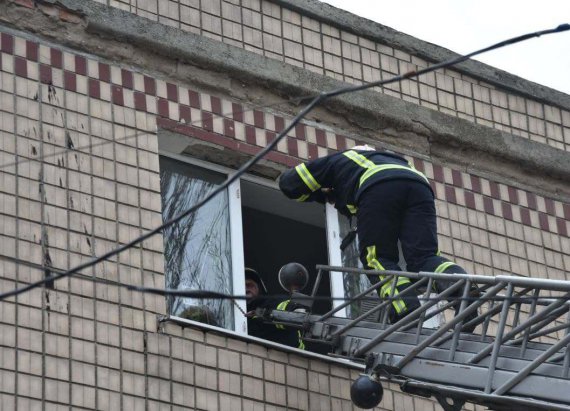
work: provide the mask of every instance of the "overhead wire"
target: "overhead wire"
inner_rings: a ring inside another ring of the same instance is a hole
[[[532,38],[554,33],[570,30],[570,24],[562,24],[557,27],[526,34],[502,41],[493,45],[484,48],[419,70],[413,70],[389,79],[366,83],[359,85],[342,87],[328,92],[323,92],[312,99],[270,143],[245,163],[234,173],[202,199],[190,208],[144,234],[118,247],[88,261],[63,272],[45,278],[0,294],[0,300],[19,295],[30,290],[72,275],[86,268],[93,266],[137,245],[172,225],[180,221],[206,204],[214,197],[224,190],[260,160],[280,142],[305,115],[322,102],[327,99],[341,95],[396,82],[415,77],[443,68],[449,67],[467,60],[472,57],[483,53]]]
[[[186,289],[170,289],[150,287],[135,286],[90,275],[79,273],[77,279],[97,283],[124,288],[133,291],[165,296],[170,296],[197,299],[245,300],[251,299],[246,295],[234,295],[226,293],[206,290]],[[452,297],[453,301],[478,301],[501,302],[507,299],[512,303],[532,303],[533,301],[546,303],[561,299],[568,301],[570,300],[562,296],[542,296],[538,295],[521,297],[497,295],[488,297],[484,295],[479,296],[459,297]],[[390,297],[368,296],[360,297],[358,301],[369,301],[373,302],[384,301],[395,301],[402,300],[407,301],[417,299],[421,301],[449,301],[449,297],[429,296],[416,295],[418,296],[394,296]],[[18,264],[24,265],[37,270],[47,270],[57,273],[65,273],[65,270],[55,268],[8,256],[0,255],[0,258]],[[348,301],[353,299],[349,296],[343,296],[337,297],[331,296],[307,295],[300,293],[295,293],[294,298],[299,301]],[[286,300],[292,297],[292,293],[271,293],[262,295],[263,298],[278,299]],[[242,311],[240,306],[236,305]]]

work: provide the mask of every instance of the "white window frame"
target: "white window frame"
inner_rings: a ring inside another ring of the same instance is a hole
[[[263,178],[246,174],[244,174],[227,188],[229,205],[230,231],[231,235],[232,287],[234,295],[245,295],[244,268],[245,270],[243,243],[242,214],[241,179],[270,188],[279,190],[277,183]],[[337,210],[331,205],[326,203],[325,212],[325,229],[327,237],[327,244],[329,265],[342,266],[340,247],[341,239],[339,233],[339,216]],[[159,150],[159,156],[163,156],[222,174],[228,177],[236,173],[234,169],[229,168],[188,156],[173,153],[169,151]],[[343,272],[330,272],[330,278],[331,288],[330,292],[332,297],[344,298]],[[241,334],[247,334],[247,319],[240,310],[234,307],[234,331]],[[233,300],[244,312],[246,312],[246,300]],[[334,298],[331,305],[336,308],[344,301]],[[346,317],[346,309],[342,309],[337,315]]]

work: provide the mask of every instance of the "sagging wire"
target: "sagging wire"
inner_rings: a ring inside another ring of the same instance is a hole
[[[169,289],[128,285],[123,283],[79,273],[77,280],[87,281],[124,288],[133,291],[163,296],[167,296],[196,299],[212,299],[237,301],[251,299],[246,295],[234,295],[216,291],[189,289]],[[453,297],[452,301],[465,301],[472,302],[476,301],[503,302],[508,298],[512,303],[525,303],[529,304],[535,301],[539,303],[549,303],[553,301],[563,299],[570,302],[570,299],[560,296],[532,296],[522,297],[497,295],[488,297],[484,294],[479,296],[459,297]],[[372,295],[360,297],[357,301],[368,301],[372,302],[395,301],[401,300],[410,302],[416,299],[424,302],[435,301],[441,302],[449,301],[449,297],[429,296],[418,295],[414,296],[391,296],[381,297]],[[42,271],[47,270],[63,275],[66,271],[20,259],[8,256],[0,255],[0,259],[6,260]],[[346,296],[335,297],[331,296],[313,296],[295,293],[295,301],[351,301],[354,297]],[[290,299],[292,295],[283,293],[273,293],[260,296],[262,298],[283,300]],[[244,315],[246,314],[239,304],[235,304]]]
[[[0,300],[21,294],[30,290],[72,275],[82,270],[93,266],[137,245],[172,225],[180,221],[206,204],[214,197],[224,190],[260,160],[280,142],[292,129],[306,115],[315,107],[325,100],[334,97],[404,80],[415,77],[443,68],[449,67],[467,60],[474,56],[509,45],[544,35],[570,30],[570,24],[562,24],[555,28],[526,34],[502,41],[474,52],[445,61],[419,70],[415,70],[384,80],[380,80],[355,86],[342,87],[328,92],[323,92],[314,98],[292,119],[290,124],[275,137],[270,143],[244,164],[233,174],[229,176],[224,183],[214,189],[205,197],[190,208],[146,233],[118,247],[88,261],[61,273],[0,294]]]

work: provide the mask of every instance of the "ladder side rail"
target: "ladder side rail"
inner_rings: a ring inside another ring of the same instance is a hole
[[[532,340],[552,333],[562,330],[566,329],[569,326],[565,323],[559,325],[548,328],[544,330],[538,331],[531,334],[529,336],[528,340]],[[511,341],[509,341],[504,345],[517,345],[522,341],[522,337]]]
[[[517,327],[513,329],[508,333],[501,338],[501,344],[510,339],[526,328],[531,326],[540,321],[549,314],[553,311],[557,309],[564,304],[565,304],[567,299],[570,298],[570,293],[568,293],[559,299],[553,302],[540,312],[535,314],[526,321]],[[493,344],[490,344],[474,356],[472,358],[468,363],[475,363],[479,361],[490,353],[493,348]]]
[[[529,339],[533,339],[530,336],[544,329],[544,327],[553,322],[568,311],[569,307],[564,305],[563,306],[551,312],[547,317],[540,321],[536,324],[532,326],[527,328],[529,331]],[[518,337],[520,338],[507,342],[508,345],[514,345],[514,341],[519,341],[522,337]]]
[[[507,290],[507,298],[503,302],[501,312],[499,319],[499,323],[498,327],[491,357],[491,361],[489,365],[489,370],[487,382],[484,391],[488,395],[491,391],[492,384],[494,377],[494,373],[496,366],[499,352],[501,344],[501,340],[503,336],[507,320],[508,313],[511,303],[510,299],[513,293],[513,284],[509,282]]]
[[[479,308],[485,301],[480,300],[466,308],[464,312],[453,318],[450,322],[446,324],[416,347],[407,355],[399,361],[396,367],[401,369],[404,366],[416,356],[420,352],[429,345],[440,337],[459,322]],[[495,295],[506,285],[503,283],[499,283],[490,289],[487,293],[491,296]],[[362,354],[362,352],[369,348],[370,343],[360,349],[358,353]]]
[[[348,301],[342,304],[330,311],[326,313],[319,317],[318,321],[323,321],[331,317],[338,312],[362,297],[363,297],[369,293],[374,291],[381,287],[388,282],[393,279],[390,277],[386,277],[385,279],[375,284],[353,297]],[[373,313],[370,311],[366,313],[369,315]]]
[[[564,355],[564,359],[562,375],[563,378],[568,378],[569,374],[570,364],[570,344],[565,347],[567,348],[566,349]],[[570,335],[570,311],[569,311],[566,324],[567,326],[566,335]]]
[[[317,277],[311,293],[311,298],[312,296],[313,300],[316,295],[321,282],[323,270],[323,269],[316,267],[318,268]]]
[[[407,326],[403,327],[402,330],[405,328],[406,329],[412,328],[414,322],[417,322],[416,336],[416,340],[418,344],[419,342],[422,328],[424,323],[425,323],[426,319],[427,310],[423,310],[425,311],[421,311],[419,318]],[[429,277],[427,287],[425,294],[428,298],[431,294],[431,292],[433,285],[433,279]],[[424,305],[426,304],[421,304]]]
[[[453,336],[450,349],[449,358],[450,362],[454,360],[455,354],[459,340],[459,336],[462,328],[464,324],[462,319],[462,321],[458,322],[455,327],[453,332]],[[461,314],[466,308],[468,304],[467,299],[469,295],[471,287],[471,281],[467,280],[465,283],[462,294],[463,298],[461,302],[458,314]]]
[[[460,397],[465,396],[468,400],[475,399],[482,401],[481,404],[503,404],[511,406],[516,405],[523,407],[530,407],[534,410],[539,409],[550,411],[568,411],[570,408],[566,405],[553,403],[521,397],[506,397],[489,394],[484,394],[480,392],[470,391],[466,393],[466,389],[414,380],[406,380],[402,383],[411,387],[435,391],[451,397]]]
[[[495,395],[502,395],[509,391],[512,387],[516,385],[530,374],[530,373],[554,354],[559,351],[562,347],[570,343],[570,334],[567,334],[564,338],[552,346],[546,351],[541,355],[525,367],[512,378],[506,382],[492,393]]]
[[[534,297],[531,303],[531,307],[528,318],[530,318],[536,314],[536,311],[540,289],[535,289],[533,296]],[[521,357],[524,357],[529,339],[530,333],[530,327],[524,330],[522,343],[521,346]]]
[[[357,351],[356,355],[361,355],[367,350],[381,341],[394,332],[399,330],[403,326],[407,325],[418,318],[423,313],[433,306],[436,305],[440,298],[445,298],[457,290],[464,284],[464,280],[460,280],[439,294],[437,296],[434,300],[428,302],[415,310],[394,324],[390,326],[376,337],[374,338]],[[411,287],[403,291],[404,292],[411,288]]]
[[[391,297],[377,306],[365,313],[361,315],[354,319],[344,326],[335,331],[332,335],[332,337],[336,337],[345,332],[349,329],[353,327],[363,320],[371,314],[383,308],[392,303],[393,299],[399,299],[408,295],[416,289],[427,282],[427,279],[423,279],[413,284],[397,295],[399,296],[394,298],[393,293],[395,288],[392,289]],[[411,316],[407,316],[403,318],[406,319]],[[414,312],[421,309],[421,307],[414,311]]]

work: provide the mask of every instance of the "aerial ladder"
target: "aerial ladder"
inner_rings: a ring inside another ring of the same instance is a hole
[[[303,309],[290,312],[276,310],[259,312],[267,321],[302,330],[304,340],[325,345],[329,355],[364,364],[365,372],[351,386],[351,400],[360,408],[374,408],[382,399],[382,380],[397,383],[404,392],[427,397],[435,397],[445,411],[459,411],[466,402],[483,405],[493,410],[570,410],[570,281],[563,281],[512,276],[489,276],[462,274],[419,273],[378,271],[320,265],[310,296],[292,292],[291,301]],[[335,272],[347,275],[365,275],[375,279],[381,274],[383,279],[325,313],[320,315],[312,313],[312,304],[323,277]],[[394,299],[403,299],[413,293],[420,296],[422,306],[394,324],[388,322],[387,310]],[[408,277],[414,284],[396,296],[380,299],[376,291],[391,281],[396,285],[400,277]],[[303,283],[303,270],[291,268],[280,272],[280,283],[286,289],[295,290],[295,284]],[[346,307],[360,305],[360,314],[351,319],[342,314]],[[446,287],[435,287],[439,283]]]

